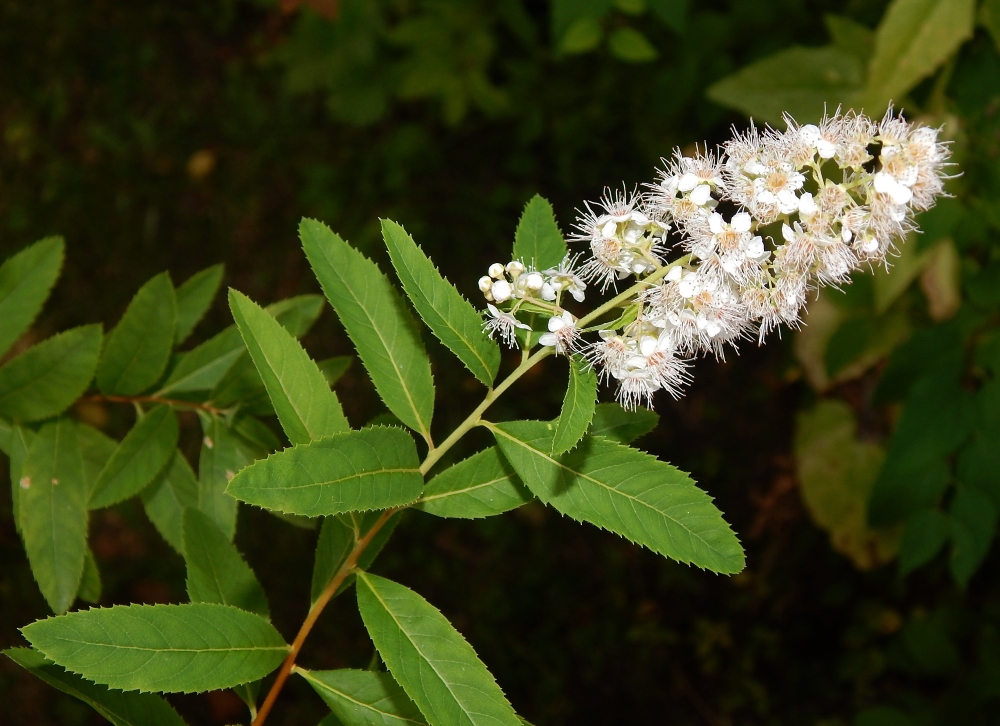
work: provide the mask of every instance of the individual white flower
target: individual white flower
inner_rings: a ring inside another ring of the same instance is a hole
[[[491,290],[491,294],[495,302],[502,303],[508,300],[512,297],[513,289],[510,283],[503,279],[492,282]]]
[[[912,191],[908,185],[903,180],[899,180],[890,174],[882,171],[875,174],[873,187],[876,192],[887,194],[896,205],[903,205],[909,203],[913,197]],[[916,181],[916,171],[914,168],[911,184]]]
[[[555,268],[544,271],[554,292],[567,292],[578,302],[583,302],[585,298],[586,283],[574,270],[578,256],[574,257],[567,256]]]
[[[516,347],[516,338],[515,329],[518,328],[526,330],[531,330],[530,326],[520,322],[512,313],[501,311],[492,304],[487,304],[487,308],[491,317],[483,323],[483,328],[491,337],[498,333],[503,341],[510,347]]]
[[[548,333],[542,334],[539,338],[539,344],[548,347],[554,347],[556,354],[565,354],[573,349],[578,332],[576,326],[576,318],[567,311],[563,311],[561,315],[551,317],[547,323]]]

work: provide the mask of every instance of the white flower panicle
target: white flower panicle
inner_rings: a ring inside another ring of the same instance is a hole
[[[692,158],[676,152],[659,172],[659,181],[643,193],[607,192],[597,204],[585,204],[576,222],[574,240],[589,245],[589,259],[567,258],[555,269],[537,271],[519,262],[492,265],[479,286],[489,302],[509,307],[504,313],[492,304],[486,328],[513,345],[515,328],[528,328],[516,317],[520,312],[548,315],[548,331],[537,339],[560,354],[579,353],[587,358],[605,382],[617,381],[619,401],[625,406],[650,405],[654,393],[662,389],[677,397],[690,378],[687,369],[690,359],[710,353],[722,359],[726,348],[744,338],[763,338],[782,324],[798,328],[807,300],[819,287],[849,283],[851,272],[888,264],[888,257],[916,227],[913,214],[930,208],[943,193],[949,150],[936,129],[912,125],[890,110],[879,123],[853,112],[825,117],[819,124],[799,125],[788,116],[786,131],[754,127],[735,135],[716,153],[697,151]],[[567,295],[582,303],[587,281],[603,290],[634,277],[634,296],[602,312],[616,318],[587,328],[561,306]],[[585,344],[581,335],[598,331],[599,340]],[[673,247],[679,254],[669,263],[665,255]]]

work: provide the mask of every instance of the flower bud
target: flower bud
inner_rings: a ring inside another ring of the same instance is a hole
[[[544,280],[541,274],[537,272],[532,272],[527,275],[525,284],[527,288],[532,291],[537,291],[541,290],[544,284]]]
[[[494,263],[489,266],[488,272],[489,276],[497,280],[501,279],[504,275],[504,266],[499,263]]]
[[[512,287],[506,280],[498,280],[492,284],[491,292],[495,301],[501,303],[510,299],[512,294]]]
[[[491,278],[487,276],[482,276],[478,282],[478,286],[481,292],[486,293],[490,291],[492,286],[492,282]]]
[[[506,271],[514,278],[518,277],[525,269],[523,263],[518,260],[513,260],[507,264]]]

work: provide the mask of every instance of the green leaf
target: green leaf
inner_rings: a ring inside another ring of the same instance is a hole
[[[740,572],[744,566],[744,554],[739,542],[707,494],[696,487],[687,475],[668,464],[636,450],[605,439],[589,437],[574,450],[558,458],[549,455],[554,425],[536,420],[489,425],[503,453],[526,486],[545,503],[576,520],[589,522],[670,558],[724,574]]]
[[[29,328],[41,309],[59,275],[64,257],[64,244],[61,237],[46,237],[6,260],[0,268],[0,356],[7,352],[16,340]]]
[[[412,502],[419,496],[423,482],[414,440],[406,431],[398,428],[375,427],[341,433],[279,452],[244,469],[229,483],[228,492],[238,499],[267,509],[309,516],[331,515],[341,512],[390,508]]]
[[[182,520],[185,508],[194,508],[198,506],[199,494],[198,482],[186,458],[179,450],[175,450],[169,463],[159,474],[140,494],[147,516],[166,541],[178,552],[183,554]]]
[[[982,563],[990,549],[996,533],[998,513],[991,499],[984,493],[972,487],[958,486],[956,494],[949,507],[953,547],[950,566],[953,577],[961,587],[965,587]]]
[[[12,499],[12,513],[17,533],[21,534],[19,507],[19,502],[23,485],[22,471],[24,462],[35,434],[32,430],[17,425],[9,427],[3,439],[2,449],[9,459],[9,475]],[[3,422],[5,429],[7,422]]]
[[[222,689],[262,678],[276,668],[289,651],[281,636],[264,618],[230,606],[200,603],[177,605],[137,605],[90,609],[34,622],[20,630],[35,649],[59,665],[94,682],[127,691],[194,692]]]
[[[220,286],[224,272],[223,264],[217,264],[195,273],[176,289],[176,307],[175,342],[178,346],[187,338],[207,311]]]
[[[203,417],[204,434],[199,462],[198,499],[198,508],[210,517],[230,540],[235,535],[238,501],[225,490],[237,473],[253,461],[253,456],[221,417]]]
[[[563,52],[569,54],[585,53],[598,47],[603,35],[603,30],[600,23],[597,19],[589,17],[581,17],[576,20],[568,27],[559,44],[559,49]]]
[[[186,585],[189,598],[194,603],[216,603],[233,606],[269,618],[269,610],[266,596],[254,573],[234,546],[209,517],[198,510],[187,508],[183,517],[183,553],[187,567]]]
[[[483,319],[477,311],[437,269],[433,263],[399,224],[388,220],[382,220],[382,233],[393,265],[411,302],[420,316],[439,340],[458,357],[473,375],[486,386],[491,386],[496,376],[500,361],[499,345],[483,332]]]
[[[706,96],[713,101],[771,123],[780,123],[786,111],[801,123],[818,121],[827,108],[834,109],[840,104],[849,105],[864,84],[864,67],[857,57],[834,46],[811,48],[794,46],[761,59],[718,81],[708,88]]]
[[[889,103],[902,101],[904,96],[921,80],[929,75],[952,55],[963,42],[973,35],[975,0],[893,0],[876,30],[874,51],[868,69],[868,79],[863,98],[865,108],[874,114],[880,113]]]
[[[176,314],[176,304],[174,290],[168,273],[164,272],[152,278],[135,295],[117,326],[108,334],[96,373],[98,387],[106,394],[135,395],[143,392],[159,380],[169,360],[174,343]]]
[[[77,597],[82,600],[89,603],[95,604],[99,603],[101,597],[102,585],[100,574],[92,551],[87,546],[82,577],[78,591]]]
[[[379,394],[390,410],[406,425],[418,432],[429,442],[434,399],[434,390],[429,361],[415,324],[398,293],[377,266],[320,222],[304,219],[300,225],[300,235],[307,257],[322,287],[349,335]]]
[[[392,581],[360,571],[357,579],[358,605],[363,621],[380,655],[395,679],[414,702],[432,726],[458,726],[463,725],[520,726],[520,722],[494,679],[471,646],[440,612],[418,594]]]
[[[567,254],[566,244],[555,217],[551,204],[537,193],[526,205],[516,229],[512,257],[541,270],[557,266]]]
[[[329,385],[334,386],[349,368],[353,359],[351,356],[337,356],[317,362],[319,367]]]
[[[874,32],[869,28],[846,16],[826,14],[823,19],[834,45],[838,48],[856,56],[863,64],[867,64],[874,50]]]
[[[87,485],[74,422],[64,418],[43,425],[33,438],[23,466],[18,504],[22,535],[32,572],[49,606],[57,613],[65,612],[75,599],[83,575],[87,536]]]
[[[596,405],[594,415],[589,432],[591,436],[603,436],[622,444],[628,444],[655,429],[658,424],[659,416],[654,412],[645,408],[638,408],[633,411],[626,410],[616,403],[604,403]]]
[[[323,518],[323,523],[316,549],[311,586],[311,602],[315,602],[346,560],[358,540],[367,535],[374,524],[380,520],[383,513],[379,510],[369,512],[353,512]],[[371,539],[368,545],[358,557],[357,566],[361,569],[367,569],[374,561],[388,540],[401,519],[402,512],[398,512],[391,517]],[[348,576],[334,594],[339,594],[353,584],[354,574]]]
[[[36,421],[57,415],[74,402],[86,389],[93,377],[101,347],[101,329],[99,325],[88,325],[62,332],[34,346],[5,364],[0,370],[0,416],[16,421]]]
[[[116,726],[184,726],[185,722],[163,698],[154,694],[126,693],[109,689],[105,686],[92,683],[56,665],[37,652],[27,648],[12,648],[2,652],[18,665],[53,687],[88,704],[102,716]]]
[[[570,368],[568,384],[552,443],[552,454],[557,455],[572,449],[588,431],[594,416],[597,396],[597,374],[586,360],[578,356],[573,356],[570,360]]]
[[[319,369],[295,338],[272,317],[248,298],[235,290],[230,290],[229,299],[233,316],[270,397],[282,426],[292,443],[306,443],[350,428],[337,399]]]
[[[307,294],[284,299],[271,304],[266,309],[288,332],[296,338],[301,338],[310,330],[323,310],[324,304],[323,296],[316,294]]]
[[[930,561],[941,550],[948,538],[950,526],[947,516],[936,508],[921,510],[913,513],[907,518],[899,546],[899,567],[901,575],[906,575]]]
[[[632,63],[646,63],[658,59],[659,53],[647,37],[637,30],[627,26],[615,28],[610,34],[608,40],[608,47],[612,55],[620,60]]]
[[[435,477],[425,486],[419,502],[415,508],[440,517],[457,518],[480,518],[499,514],[518,507],[534,498],[531,492],[527,490],[496,447],[490,447],[446,469]]]
[[[687,15],[689,0],[647,0],[650,10],[655,14],[669,27],[679,33],[685,30],[687,23]]]
[[[158,393],[162,396],[184,392],[210,390],[214,388],[233,367],[236,362],[245,352],[245,346],[236,326],[230,326],[192,350],[181,355]]]
[[[101,472],[118,447],[118,442],[91,426],[77,421],[77,437],[84,463],[84,472],[88,490],[88,498]]]
[[[107,507],[136,495],[149,484],[161,472],[171,459],[176,448],[179,436],[179,425],[176,415],[168,405],[158,405],[140,418],[108,460],[95,482],[90,499],[90,508],[95,509]]]
[[[303,677],[326,703],[342,726],[404,726],[408,724],[426,724],[419,710],[402,689],[388,673],[360,670],[310,671],[296,667],[293,671]]]

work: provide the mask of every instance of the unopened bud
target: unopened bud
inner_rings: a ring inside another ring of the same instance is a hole
[[[513,277],[515,278],[524,272],[525,268],[524,264],[518,260],[515,260],[508,263],[506,267],[506,271]]]
[[[501,303],[507,301],[512,296],[512,287],[506,280],[498,280],[492,284],[491,292],[493,297],[496,302]]]
[[[478,282],[478,286],[481,292],[485,293],[489,292],[492,286],[492,282],[491,278],[487,276],[482,276]]]
[[[499,263],[494,263],[489,266],[488,271],[489,276],[497,280],[501,279],[504,275],[504,266]]]

